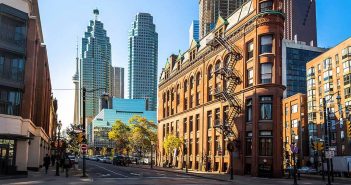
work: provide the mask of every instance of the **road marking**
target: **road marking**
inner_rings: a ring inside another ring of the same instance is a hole
[[[128,176],[115,172],[100,166],[96,165],[93,166],[95,166],[103,169],[110,172],[115,174],[118,175],[123,176],[121,177],[126,177],[127,179]]]
[[[139,176],[141,174],[133,173],[129,173],[132,175]]]

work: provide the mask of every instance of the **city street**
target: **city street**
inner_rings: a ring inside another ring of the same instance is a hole
[[[193,173],[185,174],[181,171],[177,171],[173,169],[162,169],[157,167],[153,170],[140,166],[126,167],[114,166],[110,164],[106,164],[93,161],[87,161],[87,170],[88,178],[81,178],[82,170],[71,170],[70,175],[67,179],[62,172],[59,177],[55,176],[55,169],[51,167],[49,172],[46,176],[42,168],[39,172],[30,172],[27,178],[10,179],[6,180],[0,180],[0,184],[18,185],[29,184],[48,184],[52,185],[59,184],[87,184],[102,185],[107,183],[112,184],[192,184],[225,184],[248,185],[276,184],[283,185],[288,185],[293,184],[293,179],[277,179],[259,178],[247,176],[235,176],[233,181],[229,181],[227,180],[229,176],[225,174],[218,174],[214,173],[200,174]],[[306,185],[311,184],[316,185],[320,184],[321,185],[326,183],[317,178],[318,179],[311,178],[307,179],[303,178],[298,184]],[[351,180],[349,179],[344,180],[336,179],[334,185],[349,184]]]

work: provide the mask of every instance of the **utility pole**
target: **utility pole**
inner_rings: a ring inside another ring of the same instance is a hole
[[[86,121],[85,115],[86,113],[86,89],[87,88],[83,87],[82,92],[82,101],[83,101],[82,103],[83,109],[82,113],[83,119],[82,131],[83,135],[83,139],[82,143],[85,144],[86,144],[86,127],[85,129]],[[81,177],[87,177],[86,174],[86,160],[85,158],[86,150],[83,150],[83,176]]]
[[[325,156],[327,151],[329,154],[330,146],[330,142],[329,129],[329,114],[328,116],[329,112],[328,109],[326,107],[326,102],[325,98],[323,98],[323,102],[324,120],[324,127],[325,135],[324,139],[325,145],[324,150],[324,154]],[[327,161],[327,169],[328,181],[327,185],[331,185],[330,172],[330,159],[325,157]],[[327,149],[328,147],[328,151]],[[324,165],[323,163],[322,165]]]

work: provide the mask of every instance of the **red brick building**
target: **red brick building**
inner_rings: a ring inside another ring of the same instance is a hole
[[[281,75],[281,49],[284,27],[284,17],[281,7],[282,0],[250,0],[236,12],[226,19],[220,18],[212,31],[198,42],[193,41],[190,47],[186,52],[171,56],[162,72],[158,92],[159,107],[158,112],[158,148],[157,161],[160,166],[170,162],[178,168],[182,168],[186,165],[191,169],[203,171],[215,171],[224,172],[229,171],[230,158],[226,146],[227,142],[222,131],[218,127],[230,126],[234,133],[234,138],[237,142],[234,159],[234,172],[241,175],[248,174],[255,176],[271,176],[278,177],[282,176],[283,163],[282,120],[282,100],[284,88]],[[171,154],[166,155],[163,145],[165,138],[171,133],[184,140],[184,145]],[[183,152],[186,145],[188,156]]]

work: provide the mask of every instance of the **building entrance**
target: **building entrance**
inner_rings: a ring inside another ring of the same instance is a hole
[[[13,173],[15,161],[14,163],[14,145],[15,141],[13,140],[8,140],[0,139],[0,174],[3,175],[11,173]]]

